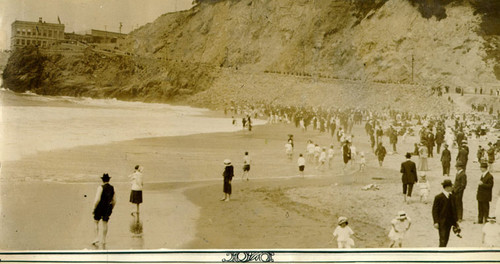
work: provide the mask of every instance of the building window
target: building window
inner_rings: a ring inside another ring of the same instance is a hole
[[[26,44],[29,45],[31,44],[31,41],[29,40],[28,39]]]
[[[16,39],[16,45],[19,45],[20,43],[20,39]]]
[[[46,47],[47,43],[48,42],[44,41],[42,43],[42,47]]]
[[[22,35],[26,35],[26,30],[24,29],[22,29]]]
[[[21,41],[21,45],[25,45],[25,40],[23,38]]]
[[[39,41],[36,43],[40,46],[41,45],[41,41]]]
[[[48,36],[51,37],[52,37],[52,30],[49,30],[48,33],[49,33]]]
[[[27,31],[27,35],[30,36],[31,36],[31,30],[29,28]]]
[[[21,33],[20,29],[17,29],[16,32],[17,32],[16,35],[21,35]]]

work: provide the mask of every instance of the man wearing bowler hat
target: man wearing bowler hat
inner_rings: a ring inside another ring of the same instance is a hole
[[[450,174],[450,167],[451,157],[451,153],[448,149],[448,145],[446,144],[444,144],[444,148],[441,154],[441,160],[443,172],[443,176],[449,176]]]
[[[478,187],[477,191],[478,211],[478,221],[475,223],[480,224],[485,223],[487,218],[489,214],[489,203],[492,199],[492,192],[494,181],[492,174],[488,170],[488,163],[481,163],[480,169],[482,173]]]
[[[452,193],[453,187],[451,180],[447,179],[442,182],[443,190],[440,194],[436,195],[433,204],[432,211],[434,226],[439,232],[439,247],[446,247],[448,242],[450,233],[452,226],[459,228],[457,221],[456,205],[455,204],[456,200]]]
[[[106,243],[106,239],[108,228],[108,221],[116,202],[115,195],[114,187],[109,184],[110,178],[109,174],[105,173],[101,177],[103,184],[97,188],[97,190],[94,202],[94,211],[93,211],[95,223],[95,233],[96,237],[92,244],[96,247],[100,241],[99,236],[99,223],[102,219],[103,230],[102,239],[101,241],[104,247]]]
[[[459,223],[462,221],[463,215],[463,194],[467,184],[467,176],[465,172],[464,165],[463,163],[459,162],[458,161],[456,165],[457,173],[455,179],[455,181],[453,187],[453,194],[456,199],[457,220]]]

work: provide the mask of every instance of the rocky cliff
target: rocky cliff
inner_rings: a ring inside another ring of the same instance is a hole
[[[46,57],[37,82],[18,82],[30,70],[16,63],[16,52],[4,72],[5,86],[20,91],[29,89],[47,94],[79,95],[137,100],[170,102],[174,101],[187,102],[199,105],[220,104],[228,100],[241,100],[258,97],[263,100],[285,103],[308,102],[316,104],[355,102],[360,95],[372,94],[376,97],[380,91],[392,92],[405,89],[425,99],[431,86],[444,85],[472,90],[476,87],[494,87],[499,83],[500,73],[499,31],[500,25],[500,2],[483,0],[433,0],[429,1],[403,0],[348,1],[344,0],[218,0],[197,1],[198,5],[187,11],[166,14],[133,32],[118,47],[122,55],[104,53],[89,48],[81,55],[66,56],[53,54]],[[382,103],[387,105],[404,104],[396,97]]]

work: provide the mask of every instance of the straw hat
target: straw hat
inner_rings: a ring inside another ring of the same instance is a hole
[[[399,220],[408,218],[407,217],[405,211],[399,211],[398,214],[398,215],[397,219]]]
[[[225,165],[231,165],[231,161],[229,159],[225,159],[224,162]]]
[[[340,225],[344,223],[347,223],[348,219],[345,217],[342,216],[338,218],[338,225]]]

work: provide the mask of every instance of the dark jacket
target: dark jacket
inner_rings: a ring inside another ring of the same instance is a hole
[[[480,179],[482,183],[481,185],[478,185],[477,194],[477,200],[480,201],[484,202],[488,202],[492,200],[492,189],[494,184],[494,180],[492,174],[488,171],[485,176]]]
[[[467,164],[468,158],[468,153],[466,149],[465,148],[461,148],[457,155],[456,161],[459,162],[461,162],[463,164]]]
[[[440,130],[439,129],[436,133],[435,138],[435,142],[438,144],[440,144],[444,142],[444,131]]]
[[[465,171],[466,170],[462,170],[458,173],[457,173],[453,187],[453,192],[455,193],[462,192],[465,190],[467,183],[467,177]]]
[[[446,198],[445,193],[441,193],[436,195],[433,203],[432,211],[433,219],[434,223],[438,223],[441,226],[446,225],[457,226],[457,214],[455,202],[455,197],[453,197],[453,194],[450,194],[449,198]]]
[[[450,150],[446,149],[445,148],[442,152],[441,157],[441,162],[444,163],[449,162],[447,163],[451,162],[451,154]]]
[[[402,183],[405,184],[412,184],[416,182],[418,182],[416,166],[414,162],[410,160],[407,160],[401,164],[401,168],[400,172],[402,173]]]
[[[226,165],[223,173],[224,181],[226,183],[232,182],[231,181],[234,176],[234,167],[231,165],[227,166]]]

